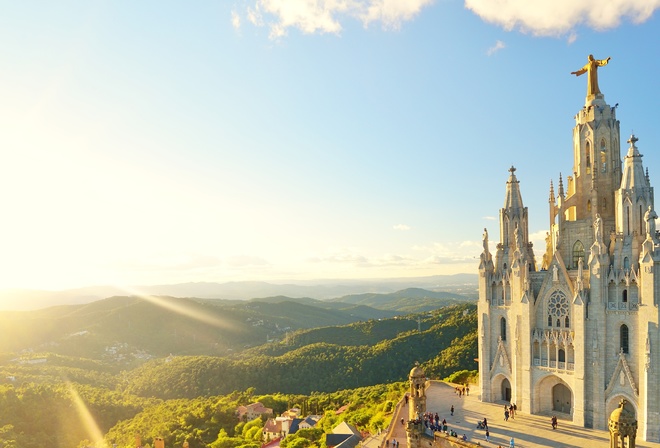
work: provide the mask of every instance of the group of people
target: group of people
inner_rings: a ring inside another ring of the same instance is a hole
[[[512,402],[509,406],[505,405],[504,406],[504,421],[508,421],[509,418],[514,419],[515,419],[515,413],[517,410],[517,406],[513,403]]]
[[[490,442],[490,434],[488,426],[487,418],[484,417],[483,421],[478,422],[477,425],[477,429],[484,429],[485,431],[485,438],[486,442]]]
[[[392,439],[392,448],[399,448],[399,446],[400,442],[395,439]],[[385,445],[388,448],[389,448],[390,442],[389,440],[386,440]]]
[[[464,386],[456,386],[455,389],[456,394],[460,397],[461,397],[464,395],[469,395],[469,387],[466,383]]]

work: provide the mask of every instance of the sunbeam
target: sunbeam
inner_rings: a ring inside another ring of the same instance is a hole
[[[89,410],[87,406],[72,383],[67,381],[66,384],[81,423],[89,438],[94,444],[95,447],[99,448],[104,447],[102,448],[108,447],[103,438],[103,434]]]

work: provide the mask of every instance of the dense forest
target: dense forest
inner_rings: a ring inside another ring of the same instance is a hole
[[[390,318],[377,318],[339,325],[289,328],[283,337],[256,347],[225,351],[223,356],[173,354],[155,357],[148,349],[155,341],[143,342],[130,335],[131,344],[114,342],[110,350],[106,346],[97,357],[80,357],[93,346],[102,346],[103,339],[95,335],[115,335],[104,325],[112,324],[136,310],[151,310],[152,304],[125,298],[76,308],[58,307],[49,316],[44,310],[29,318],[39,322],[52,322],[43,331],[55,335],[58,331],[52,323],[62,318],[68,332],[80,329],[74,323],[84,314],[90,323],[87,333],[76,331],[72,338],[84,338],[93,333],[94,342],[73,351],[74,342],[54,342],[19,352],[8,350],[0,354],[0,446],[16,448],[110,446],[124,447],[135,446],[135,434],[142,435],[145,448],[158,436],[166,438],[166,446],[181,446],[185,440],[193,447],[258,447],[264,421],[238,422],[235,416],[236,406],[259,400],[279,413],[293,406],[324,416],[317,427],[286,438],[283,447],[323,446],[323,434],[339,422],[334,410],[348,404],[348,411],[340,417],[366,431],[376,431],[388,424],[393,403],[400,399],[410,367],[418,360],[430,378],[444,378],[458,371],[475,370],[477,345],[475,304],[465,303],[433,311]],[[158,317],[168,319],[172,326],[166,331],[153,323],[143,326],[139,333],[155,332],[161,344],[183,327],[182,322],[161,311]],[[238,311],[249,313],[239,319],[249,322],[262,316],[257,311],[282,303],[253,302]],[[211,319],[219,316],[210,303],[199,303],[191,309],[209,311]],[[195,328],[200,340],[211,337],[202,331],[214,321],[207,320]],[[132,345],[144,357],[130,355],[126,345]],[[137,319],[126,323],[128,330],[138,325]],[[186,301],[171,300],[170,305],[190,304]],[[304,308],[298,308],[297,319],[303,319]],[[312,320],[321,313],[311,309]],[[167,348],[161,346],[158,353],[167,353]],[[125,355],[131,362],[120,362]]]

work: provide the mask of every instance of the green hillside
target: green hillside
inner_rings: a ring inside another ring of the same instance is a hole
[[[393,338],[374,343],[375,338],[366,332],[359,333],[360,326],[341,327],[349,330],[351,344],[320,342],[314,338],[334,331],[321,329],[310,339],[311,343],[294,345],[272,355],[246,352],[237,359],[226,359],[203,357],[176,357],[166,360],[153,360],[130,372],[128,391],[133,394],[163,398],[188,398],[204,395],[218,395],[253,387],[260,393],[272,393],[276,392],[306,394],[316,391],[326,392],[348,387],[356,387],[404,380],[412,364],[417,361],[427,364],[437,376],[444,377],[459,367],[470,370],[475,369],[476,341],[471,335],[476,329],[475,305],[462,305],[449,308],[425,322],[426,328],[419,332],[415,329],[400,332]],[[439,357],[449,361],[446,365],[435,360]],[[394,326],[398,326],[398,319],[389,322]],[[406,322],[399,330],[411,324]],[[443,355],[448,350],[452,353]]]

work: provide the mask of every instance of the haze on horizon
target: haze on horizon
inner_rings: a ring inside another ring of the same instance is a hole
[[[605,7],[599,2],[539,1],[507,0],[494,10],[489,1],[351,0],[317,7],[305,1],[246,0],[185,5],[174,2],[82,2],[34,5],[18,2],[3,4],[0,67],[1,155],[0,288],[62,289],[92,285],[142,285],[210,281],[414,277],[475,272],[484,226],[489,228],[493,247],[498,241],[498,209],[502,206],[508,169],[513,163],[530,217],[530,230],[537,258],[543,255],[549,181],[571,171],[573,116],[584,104],[586,81],[568,74],[584,65],[587,55],[613,58],[600,74],[600,86],[609,104],[619,103],[622,137],[634,131],[652,181],[660,177],[660,133],[657,128],[660,62],[654,45],[660,40],[659,0],[612,1]]]

